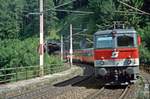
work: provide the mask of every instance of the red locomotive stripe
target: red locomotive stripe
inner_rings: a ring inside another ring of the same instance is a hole
[[[94,57],[92,56],[87,56],[89,57],[83,56],[82,57],[82,61],[85,62],[94,62]]]
[[[118,52],[118,56],[114,59],[120,59],[129,58],[130,55],[130,58],[138,58],[139,57],[138,50],[137,48],[118,48],[116,49],[117,51],[115,52]],[[94,50],[94,56],[95,54],[94,59],[97,60],[98,60],[102,58],[103,57],[105,59],[112,59],[112,53],[114,52],[113,49],[98,49]]]

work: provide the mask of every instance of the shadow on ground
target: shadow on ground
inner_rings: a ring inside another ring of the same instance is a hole
[[[104,80],[100,79],[96,79],[94,76],[94,70],[94,69],[92,64],[85,64],[87,65],[83,64],[75,64],[75,65],[80,67],[83,68],[84,71],[82,76],[79,75],[75,77],[65,81],[55,84],[53,85],[56,87],[63,87],[67,86],[78,87],[84,87],[90,89],[100,89],[102,87],[103,83],[102,81]],[[83,81],[78,83],[78,81],[80,81],[84,79],[84,78],[88,78]],[[89,76],[92,75],[93,75],[93,76]]]

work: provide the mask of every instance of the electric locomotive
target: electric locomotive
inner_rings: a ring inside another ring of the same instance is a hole
[[[140,37],[139,37],[134,29],[116,29],[112,30],[98,31],[94,34],[94,51],[93,49],[94,56],[94,60],[95,76],[102,76],[108,84],[123,84],[134,83],[137,79],[139,75],[139,59],[138,46],[140,43]]]
[[[94,35],[94,41],[93,39],[94,44],[93,48],[87,48],[75,50],[74,48],[73,55],[73,61],[85,63],[90,63],[94,64],[95,74],[96,77],[100,77],[101,76],[106,82],[106,83],[111,85],[114,84],[119,85],[133,83],[138,79],[139,73],[139,56],[138,47],[140,44],[141,40],[137,33],[134,29],[115,29],[111,30],[97,31]],[[70,59],[69,51],[66,50],[65,53],[64,58],[68,60]]]

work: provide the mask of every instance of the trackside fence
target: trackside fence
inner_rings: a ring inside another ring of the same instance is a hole
[[[146,64],[142,64],[140,67],[140,69],[141,69],[146,72],[149,73],[150,73],[150,65]]]
[[[40,75],[40,67],[38,66],[21,66],[23,67],[19,66],[15,66],[17,67],[10,68],[6,68],[4,67],[0,69],[0,84],[8,83],[9,82],[13,82],[21,80],[26,80],[32,78],[39,77]],[[50,65],[45,65],[44,68],[44,75],[52,74],[55,73],[63,71],[70,68],[71,67],[63,64],[52,64]]]

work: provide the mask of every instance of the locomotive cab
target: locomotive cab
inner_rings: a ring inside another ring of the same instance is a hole
[[[114,30],[111,30],[99,31],[94,34],[94,59],[95,75],[97,76],[101,76],[107,80],[108,82],[123,83],[136,81],[137,77],[139,74],[139,58],[138,49],[139,39],[138,39],[136,31],[133,29],[118,29]]]

